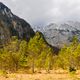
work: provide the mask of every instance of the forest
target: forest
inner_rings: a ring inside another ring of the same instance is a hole
[[[29,40],[31,41],[27,42],[26,40],[20,40],[15,36],[13,36],[7,44],[1,45],[0,46],[1,46],[0,51],[0,70],[3,71],[7,72],[8,73],[14,73],[20,70],[25,71],[28,73],[35,73],[36,71],[39,72],[42,70],[46,70],[47,73],[50,73],[50,70],[56,69],[60,69],[69,70],[67,71],[72,72],[80,69],[80,43],[77,38],[77,36],[74,36],[71,43],[69,45],[65,44],[64,43],[64,47],[60,49],[58,54],[55,54],[54,49],[47,44],[44,39],[40,32],[36,32],[34,37]]]

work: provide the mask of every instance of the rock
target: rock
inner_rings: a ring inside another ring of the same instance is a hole
[[[49,25],[45,27],[44,28],[43,34],[46,40],[50,45],[58,47],[63,47],[65,43],[66,44],[69,44],[72,40],[73,36],[77,36],[80,42],[80,23],[78,22],[74,22],[70,21],[68,22],[63,23],[59,25],[58,25],[54,23],[52,23]]]
[[[30,38],[34,36],[35,33],[31,27],[29,23],[28,23],[24,20],[13,14],[9,8],[2,3],[0,1],[0,42],[1,44],[9,40],[12,36],[16,36],[20,39],[24,39],[28,41],[29,41]]]

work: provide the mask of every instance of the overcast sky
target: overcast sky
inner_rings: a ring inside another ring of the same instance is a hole
[[[58,22],[71,20],[76,21],[74,20],[79,21],[80,21],[80,0],[0,0],[2,2],[8,6],[12,11],[12,12],[20,17],[25,19],[27,21],[32,25],[42,25],[40,24],[44,25],[43,24],[45,25],[52,22]]]

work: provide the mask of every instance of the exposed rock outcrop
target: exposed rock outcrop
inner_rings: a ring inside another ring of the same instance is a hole
[[[34,34],[35,34],[33,30],[29,24],[30,23],[28,23],[24,20],[13,14],[9,8],[2,3],[0,1],[0,42],[2,43],[8,41],[11,37],[12,36],[16,36],[20,39],[26,39],[28,42],[30,38],[34,36]]]
[[[61,47],[65,44],[69,44],[72,40],[73,36],[77,36],[77,37],[79,40],[80,42],[80,22],[77,22],[69,21],[64,23],[63,23],[59,25],[58,25],[54,23],[51,24],[45,27],[44,28],[43,34],[48,43],[52,45],[52,46]]]

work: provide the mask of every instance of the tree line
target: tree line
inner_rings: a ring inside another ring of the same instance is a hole
[[[17,40],[19,39],[15,36],[12,37],[9,43],[3,46],[4,47],[0,49],[0,69],[3,70],[13,72],[18,70],[19,69],[23,68],[28,69],[26,68],[31,69],[32,73],[36,72],[35,71],[35,68],[40,69],[38,70],[42,69],[46,69],[46,71],[49,71],[51,67],[52,63],[51,64],[52,60],[51,60],[53,57],[53,53],[52,55],[53,51],[51,47],[50,49],[50,46],[48,46],[40,33],[41,32],[36,32],[35,36],[32,38],[31,38],[29,42],[28,42],[24,40]]]
[[[35,36],[32,38],[31,38],[29,42],[28,42],[24,40],[20,40],[15,36],[12,37],[10,41],[10,42],[3,46],[3,48],[0,48],[0,70],[4,70],[10,72],[15,72],[19,70],[20,69],[30,70],[29,69],[33,72],[31,73],[34,73],[36,68],[39,71],[43,70],[43,69],[47,71],[48,72],[50,72],[51,69],[59,69],[59,68],[71,70],[71,69],[75,70],[73,69],[80,69],[80,43],[77,38],[78,37],[74,36],[72,42],[68,45],[64,45],[63,49],[62,47],[61,49],[58,54],[58,55],[55,54],[54,49],[53,49],[47,44],[46,43],[43,37],[40,32],[36,32]]]

